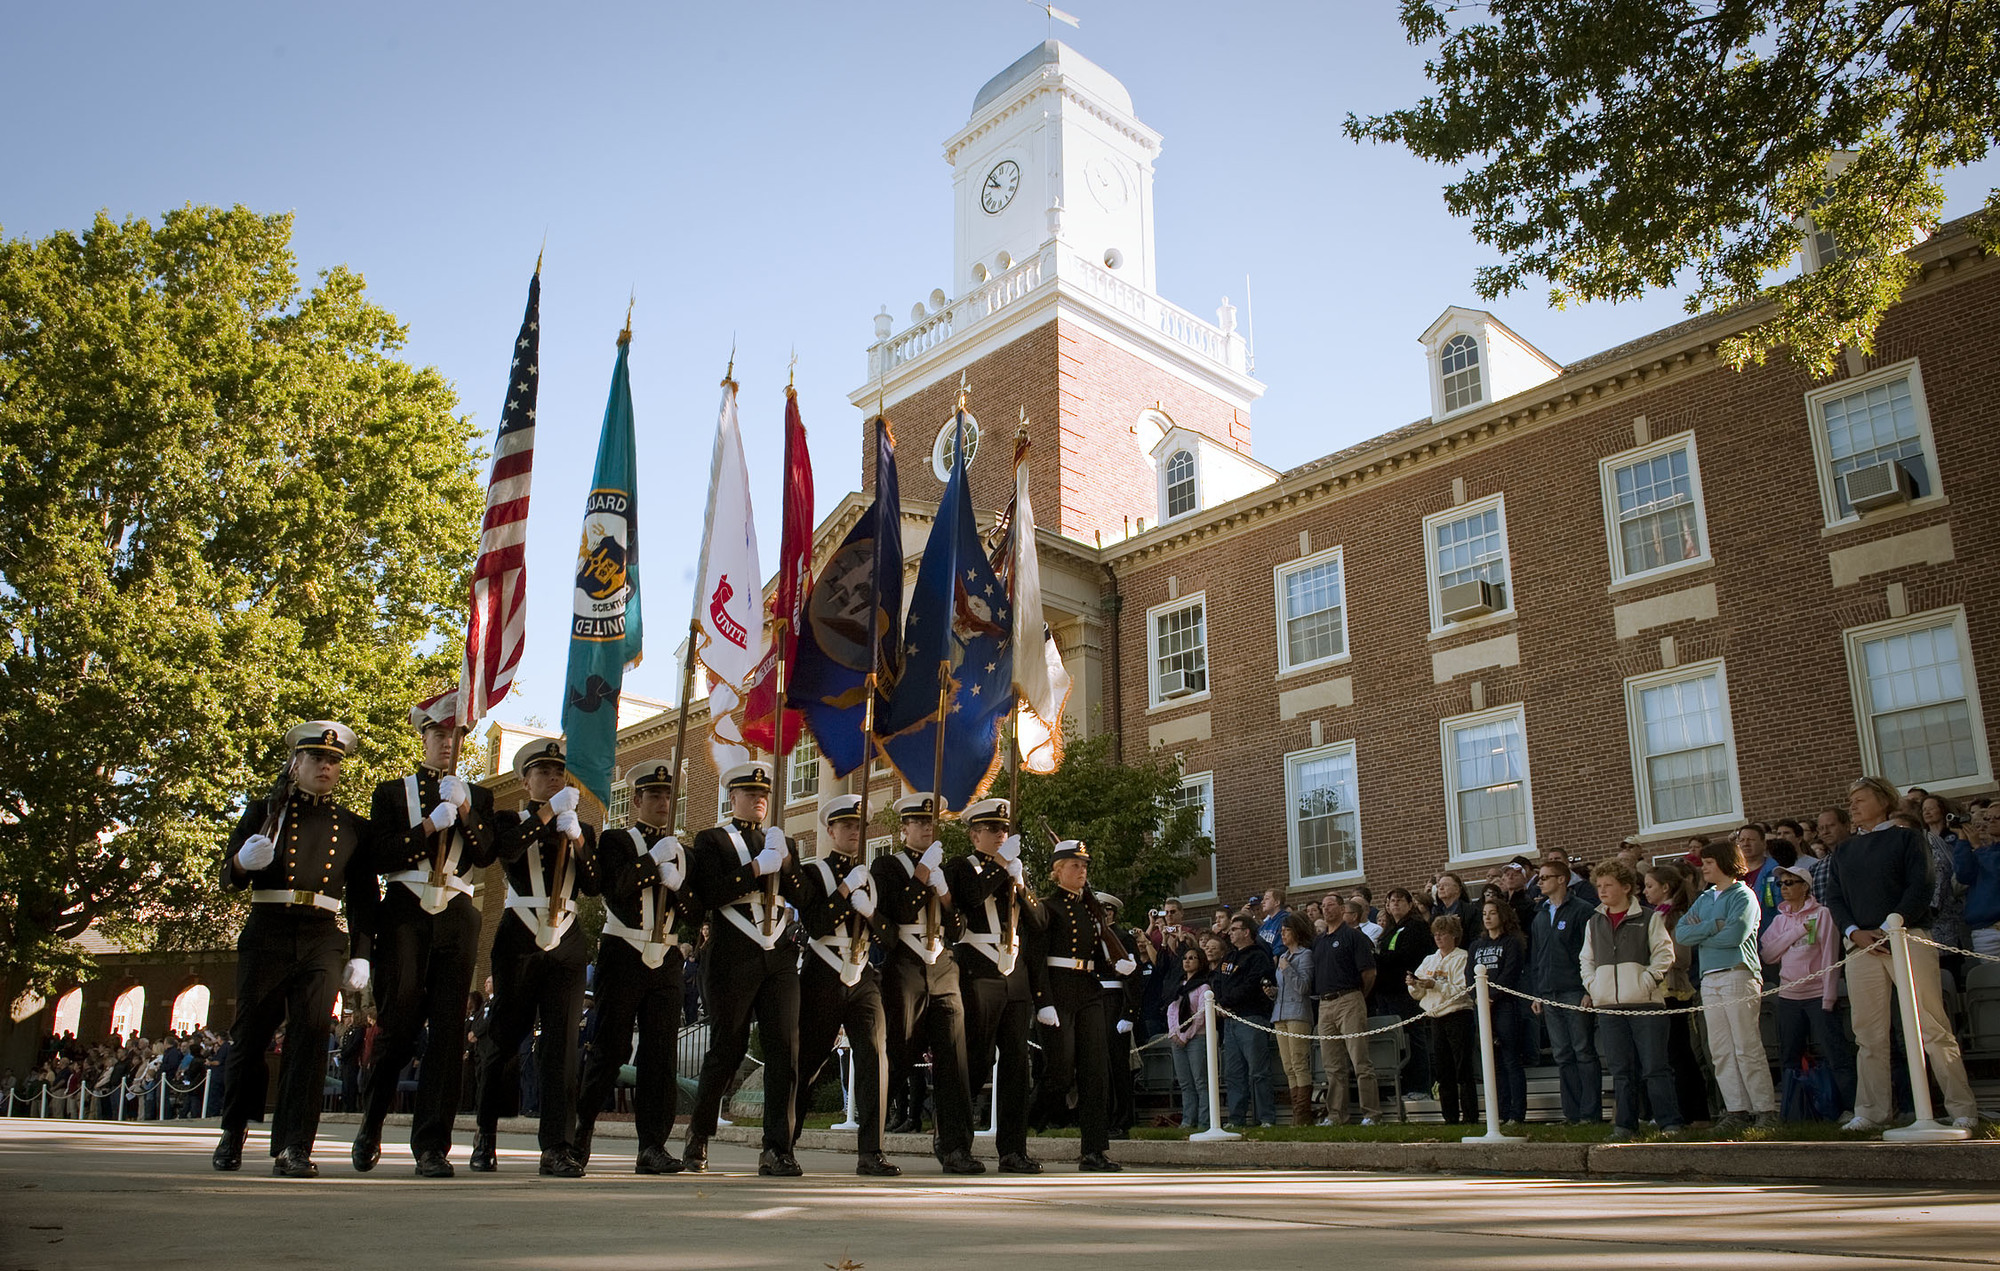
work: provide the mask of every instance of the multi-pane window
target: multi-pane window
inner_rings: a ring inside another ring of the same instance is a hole
[[[1951,609],[1848,632],[1849,659],[1862,726],[1862,747],[1869,767],[1899,787],[1917,784],[1930,789],[1990,780],[1981,713],[1972,676],[1963,609]]]
[[[820,789],[819,762],[820,753],[815,737],[802,729],[789,756],[789,774],[787,786],[787,802],[798,802],[815,798]]]
[[[1603,462],[1603,480],[1611,545],[1614,581],[1621,581],[1691,561],[1705,560],[1707,549],[1699,476],[1692,434],[1683,434],[1635,452],[1611,457]]]
[[[1918,498],[1936,493],[1936,462],[1917,364],[1910,362],[1878,372],[1861,381],[1838,385],[1807,396],[1815,430],[1814,443],[1821,465],[1829,523],[1855,516],[1841,478],[1849,472],[1893,462],[1908,478]]]
[[[1635,779],[1642,832],[1741,819],[1725,673],[1720,661],[1687,667],[1626,681],[1627,707],[1633,742]]]
[[[1200,814],[1200,833],[1213,843],[1213,794],[1212,773],[1185,775],[1178,789],[1169,796],[1170,806],[1176,810],[1190,807],[1198,809]],[[1182,881],[1176,893],[1182,900],[1211,899],[1218,893],[1215,857],[1212,852],[1197,862],[1193,872]]]
[[[1445,628],[1440,596],[1451,586],[1478,580],[1491,585],[1493,611],[1498,612],[1512,608],[1504,502],[1499,495],[1425,518],[1427,561],[1430,574],[1433,631]]]
[[[1357,800],[1354,744],[1350,741],[1286,756],[1286,783],[1294,884],[1361,872],[1361,842]]]
[[[1204,599],[1198,596],[1155,610],[1151,617],[1153,655],[1152,698],[1154,705],[1207,690],[1205,611]]]
[[[1471,337],[1463,334],[1452,337],[1439,351],[1439,367],[1445,412],[1449,413],[1481,401],[1482,393],[1478,343]]]
[[[1342,552],[1337,548],[1302,561],[1278,566],[1276,581],[1281,669],[1287,670],[1340,656],[1347,652]]]
[[[622,781],[613,785],[611,789],[611,800],[607,810],[606,829],[621,827],[627,823],[631,815],[632,793],[630,783]]]
[[[1442,727],[1452,857],[1457,858],[1522,851],[1532,845],[1533,833],[1523,710],[1517,705],[1445,721]]]
[[[1198,504],[1195,459],[1190,451],[1183,449],[1174,452],[1167,461],[1165,471],[1165,516],[1170,519],[1195,510]]]

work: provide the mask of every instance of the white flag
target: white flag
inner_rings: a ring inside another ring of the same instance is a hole
[[[710,694],[711,716],[722,732],[716,742],[728,744],[731,752],[742,747],[724,718],[735,709],[761,657],[765,640],[762,580],[747,469],[738,425],[735,382],[725,379],[711,465],[711,479],[695,599],[695,619],[701,634],[696,653],[716,682]],[[718,748],[717,759],[739,762],[750,757],[746,749],[733,757]]]
[[[1019,703],[1015,722],[1023,767],[1031,772],[1052,773],[1061,764],[1061,714],[1072,686],[1063,664],[1057,643],[1044,622],[1034,521],[1029,494],[1029,470],[1026,444],[1017,446],[1015,507],[1012,525],[1014,599],[1012,636],[1014,681]]]

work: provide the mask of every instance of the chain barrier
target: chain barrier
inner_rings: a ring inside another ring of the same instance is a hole
[[[1281,1034],[1274,1026],[1260,1023],[1253,1019],[1240,1016],[1217,1004],[1215,1008],[1217,1014],[1260,1031],[1276,1036],[1288,1036],[1298,1040],[1316,1041],[1361,1039],[1391,1032],[1407,1027],[1416,1020],[1430,1017],[1421,1015],[1397,1019],[1393,1022],[1380,1027],[1360,1032],[1328,1034]]]
[[[1751,1003],[1779,994],[1783,989],[1812,982],[1832,973],[1857,958],[1868,955],[1869,949],[1857,948],[1846,956],[1824,968],[1805,975],[1782,981],[1755,994],[1712,998],[1688,1007],[1654,1007],[1627,1009],[1567,1003],[1508,987],[1489,979],[1489,989],[1529,1002],[1572,1012],[1621,1016],[1659,1018],[1677,1015],[1695,1015],[1713,1007]]]
[[[2000,964],[2000,956],[1980,953],[1973,950],[1944,944],[1906,930],[1906,938],[1914,942],[1926,945],[1943,953],[1956,954],[1986,962]]]

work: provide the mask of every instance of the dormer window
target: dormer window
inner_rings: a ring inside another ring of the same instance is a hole
[[[1450,413],[1483,400],[1478,343],[1470,336],[1461,334],[1449,339],[1441,349],[1439,366],[1445,413]]]
[[[1822,229],[1808,216],[1804,221],[1805,233],[1803,251],[1805,273],[1811,273],[1836,263],[1839,255],[1835,239],[1831,232]]]
[[[1170,519],[1194,511],[1198,506],[1195,458],[1188,449],[1178,449],[1169,457],[1165,470],[1165,516]]]

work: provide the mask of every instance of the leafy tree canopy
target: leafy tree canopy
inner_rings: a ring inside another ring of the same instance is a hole
[[[100,216],[85,233],[0,241],[0,606],[9,634],[0,656],[0,942],[14,989],[45,986],[83,968],[70,939],[96,920],[115,937],[170,945],[226,939],[237,913],[214,884],[221,843],[247,789],[259,793],[280,768],[282,732],[305,718],[340,717],[363,737],[340,793],[364,804],[371,783],[413,759],[418,745],[403,716],[409,702],[455,679],[465,588],[481,515],[473,431],[442,376],[397,359],[405,329],[366,296],[360,274],[336,267],[302,289],[289,243],[291,217],[189,205],[153,223]]]
[[[1843,344],[1870,350],[1879,321],[1917,272],[1903,250],[1939,226],[1944,200],[1938,173],[1983,159],[2000,130],[2000,0],[1493,0],[1475,21],[1458,4],[1404,0],[1401,19],[1411,43],[1435,49],[1426,69],[1436,91],[1412,107],[1345,122],[1350,137],[1403,144],[1422,158],[1467,169],[1445,189],[1446,205],[1504,258],[1477,273],[1478,293],[1491,299],[1521,288],[1531,275],[1551,282],[1551,302],[1627,299],[1689,281],[1688,312],[1768,299],[1769,314],[1722,350],[1739,367],[1782,345],[1816,374],[1831,373]],[[1837,245],[1838,263],[1766,288],[1797,252],[1805,216]],[[1988,249],[2000,249],[2000,192],[1994,193],[1976,225]]]

